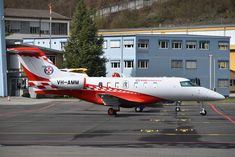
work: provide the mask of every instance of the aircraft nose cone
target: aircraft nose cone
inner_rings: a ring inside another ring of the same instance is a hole
[[[222,95],[218,93],[216,93],[215,98],[215,99],[220,100],[224,99],[226,98]]]
[[[210,98],[214,100],[220,100],[225,99],[225,97],[219,93],[215,92],[216,91],[211,91],[209,95]]]
[[[201,93],[203,96],[201,97],[205,96],[203,97],[206,98],[208,100],[220,100],[225,99],[225,97],[219,93],[216,92],[209,89],[204,88],[204,91],[203,89]]]

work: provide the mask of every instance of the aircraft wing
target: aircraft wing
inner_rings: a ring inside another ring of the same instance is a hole
[[[113,105],[111,106],[115,105],[114,106],[118,105],[116,106],[120,105],[120,98],[113,96],[109,94],[100,94],[100,96],[104,104],[104,105],[108,106]]]

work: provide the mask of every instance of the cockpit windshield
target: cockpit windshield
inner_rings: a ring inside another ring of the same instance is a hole
[[[182,88],[183,87],[193,87],[198,86],[196,84],[191,82],[192,81],[181,81],[180,83]]]

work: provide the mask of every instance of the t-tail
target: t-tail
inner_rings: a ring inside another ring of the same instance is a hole
[[[11,48],[7,50],[18,55],[19,60],[24,71],[28,78],[28,84],[30,87],[34,87],[34,90],[58,90],[70,88],[77,89],[81,89],[84,87],[85,79],[87,76],[86,74],[82,74],[62,71],[56,67],[40,49],[35,47],[21,47],[17,48]]]

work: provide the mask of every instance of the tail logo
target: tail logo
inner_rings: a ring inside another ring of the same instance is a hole
[[[49,66],[46,66],[44,69],[45,74],[49,75],[53,74],[54,70],[53,67]]]

